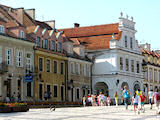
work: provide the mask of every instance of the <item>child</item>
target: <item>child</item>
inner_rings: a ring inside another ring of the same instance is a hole
[[[141,113],[143,109],[143,112],[145,112],[144,104],[145,100],[145,95],[143,93],[143,91],[141,95],[140,94],[141,106]],[[143,107],[143,108],[142,109],[142,107]]]
[[[107,105],[110,106],[111,100],[110,102],[110,97],[108,95],[107,100]]]
[[[136,107],[138,111],[138,96],[135,91],[133,98],[132,96],[132,103],[134,106],[134,112],[136,112]],[[138,112],[139,114],[139,111]]]

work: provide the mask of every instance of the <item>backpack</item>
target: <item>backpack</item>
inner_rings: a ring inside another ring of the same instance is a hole
[[[160,94],[158,92],[156,95],[156,100],[159,101],[160,101]]]

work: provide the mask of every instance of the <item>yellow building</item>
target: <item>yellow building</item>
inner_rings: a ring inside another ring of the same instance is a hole
[[[160,54],[155,51],[150,51],[149,47],[147,50],[145,46],[145,49],[142,49],[142,53],[144,57],[143,64],[144,78],[145,78],[143,82],[144,93],[145,92],[147,94],[149,90],[155,90],[155,88],[160,88]],[[146,45],[148,45],[147,43]]]
[[[37,75],[35,78],[35,99],[39,101],[42,100],[44,100],[45,92],[46,92],[48,96],[51,91],[51,95],[49,99],[47,100],[52,101],[64,101],[65,99],[65,66],[66,62],[64,61],[68,60],[65,58],[67,57],[61,56],[47,52],[40,48],[38,48],[35,52],[35,66],[37,74]]]

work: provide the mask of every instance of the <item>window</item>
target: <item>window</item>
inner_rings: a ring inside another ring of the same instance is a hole
[[[133,49],[133,44],[132,37],[130,37],[130,48]]]
[[[125,36],[125,46],[127,49],[127,36]]]
[[[54,51],[55,49],[55,41],[53,39],[51,42],[51,50]]]
[[[120,70],[123,70],[123,59],[124,58],[120,57]]]
[[[129,71],[129,62],[127,58],[126,61],[126,71]]]
[[[31,97],[31,82],[27,82],[27,96],[30,97]]]
[[[60,42],[58,42],[58,52],[61,52],[62,50],[62,43]]]
[[[12,65],[12,49],[6,49],[6,61],[8,65]]]
[[[31,56],[31,54],[29,53],[27,53],[26,58],[26,68],[28,71],[32,69]]]
[[[48,49],[48,40],[46,39],[44,39],[44,48],[47,49]]]
[[[5,30],[4,26],[0,25],[0,33],[4,33],[5,31]]]
[[[43,59],[41,58],[39,58],[39,71],[43,71]]]
[[[23,52],[18,50],[16,54],[17,54],[17,61],[16,59],[17,63],[17,67],[22,67],[23,65],[23,59],[22,61],[23,58],[22,53]]]
[[[76,65],[76,74],[78,74],[79,76],[80,72],[80,66],[77,62]]]
[[[131,71],[134,72],[134,60],[131,60]]]
[[[149,72],[150,80],[153,80],[153,74],[152,69],[149,69]]]
[[[74,64],[72,62],[70,65],[71,69],[71,73],[74,74]]]
[[[85,65],[82,65],[82,75],[85,75]]]
[[[79,89],[76,90],[77,99],[79,99],[80,98],[79,93]]]
[[[57,86],[54,86],[54,97],[57,97]]]
[[[87,71],[87,75],[89,78],[90,74],[89,71],[90,73],[90,68],[88,64],[86,70]]]
[[[139,67],[139,62],[137,60],[137,73],[141,72],[139,70],[140,65]]]
[[[88,75],[89,78],[91,75],[90,65],[87,65]]]
[[[154,81],[157,81],[157,70],[154,70]]]
[[[65,63],[61,62],[61,74],[64,74],[64,64]]]
[[[37,37],[36,40],[37,47],[40,47],[40,37]]]
[[[24,38],[24,31],[20,30],[20,38]]]
[[[50,60],[47,59],[46,64],[47,70],[45,71],[50,72]]]
[[[54,61],[54,73],[57,73],[57,61]]]

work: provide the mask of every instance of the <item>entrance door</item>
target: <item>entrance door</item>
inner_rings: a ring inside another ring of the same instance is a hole
[[[71,88],[71,99],[73,103],[73,88]]]
[[[51,91],[50,93],[51,90],[50,85],[47,85],[47,90],[48,98],[51,98]]]
[[[7,97],[11,97],[11,79],[8,79],[7,82]]]
[[[65,87],[61,86],[61,101],[64,101],[64,88]]]
[[[42,100],[43,98],[43,93],[42,95],[43,91],[43,85],[41,84],[39,84],[39,99]]]

